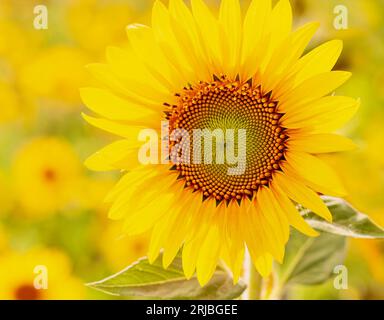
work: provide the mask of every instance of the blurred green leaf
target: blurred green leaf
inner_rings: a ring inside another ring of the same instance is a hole
[[[88,284],[91,287],[109,294],[127,297],[132,297],[162,299],[223,299],[227,300],[239,297],[246,287],[243,283],[233,284],[233,280],[223,268],[218,266],[212,278],[208,284],[203,287],[200,286],[196,277],[189,280],[186,279],[183,272],[181,258],[178,256],[168,268],[164,269],[162,265],[162,258],[161,256],[151,265],[146,258],[141,259],[137,262],[118,273],[100,281]]]
[[[328,233],[321,233],[320,236],[314,238],[306,236],[298,232],[293,230],[289,241],[286,248],[286,252],[284,261],[282,265],[277,266],[277,271],[279,279],[279,285],[280,289],[288,285],[295,284],[310,285],[323,283],[329,279],[333,273],[335,267],[343,263],[345,257],[346,245],[346,238],[341,236]]]
[[[322,197],[332,214],[333,218],[333,222],[331,223],[323,220],[313,213],[305,209],[301,210],[304,215],[305,220],[314,228],[320,231],[322,231],[343,236],[356,238],[377,239],[384,239],[384,230],[376,224],[366,215],[359,212],[344,200],[342,199],[330,197]]]

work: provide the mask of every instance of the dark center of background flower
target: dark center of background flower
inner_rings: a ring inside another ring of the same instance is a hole
[[[16,289],[14,292],[14,296],[16,300],[39,300],[41,297],[39,290],[35,289],[33,285],[28,284],[24,284],[20,286],[16,288]]]
[[[176,129],[185,129],[191,138],[195,129],[208,129],[212,132],[218,128],[224,132],[229,129],[233,129],[238,140],[244,137],[236,135],[241,129],[246,131],[246,163],[245,170],[240,174],[228,175],[228,169],[235,166],[227,163],[195,164],[192,159],[189,163],[182,163],[175,165],[172,169],[179,171],[179,179],[184,179],[187,187],[191,187],[202,192],[205,199],[212,197],[219,203],[224,200],[235,199],[239,201],[245,197],[251,198],[261,185],[268,185],[271,180],[273,171],[280,169],[279,163],[284,158],[285,142],[288,137],[284,128],[280,126],[279,121],[283,114],[277,111],[278,102],[271,99],[271,93],[264,94],[260,86],[253,86],[251,81],[243,83],[236,80],[231,80],[224,76],[219,78],[215,76],[212,82],[201,82],[197,85],[184,88],[184,92],[176,95],[180,98],[180,104],[172,106],[167,105],[166,116],[170,123],[171,132]],[[225,141],[224,147],[229,143],[234,143],[234,149],[237,153],[239,141]],[[213,158],[215,160],[216,145],[217,141],[213,140],[212,148]],[[192,157],[195,144],[191,143],[190,157]],[[177,143],[171,141],[171,146]]]
[[[49,168],[46,168],[43,172],[43,176],[46,181],[49,182],[53,182],[55,181],[57,177],[56,173],[53,169]]]

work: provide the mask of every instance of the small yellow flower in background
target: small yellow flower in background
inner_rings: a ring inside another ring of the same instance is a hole
[[[87,0],[82,1],[75,1],[66,8],[66,15],[70,32],[74,40],[84,49],[91,53],[98,55],[102,54],[107,45],[122,43],[125,37],[124,28],[128,22],[135,18],[133,11],[128,2],[117,1]],[[149,2],[141,0],[142,3]]]
[[[15,194],[24,212],[28,216],[44,216],[52,214],[70,204],[76,198],[77,186],[81,177],[81,164],[75,152],[72,147],[67,141],[60,138],[52,137],[43,137],[34,139],[23,146],[17,153],[14,160],[12,169]]]
[[[344,3],[338,0],[329,0],[325,2],[309,0],[290,0],[298,15],[302,16],[303,20],[313,19],[322,20],[322,35],[327,35],[343,37],[343,39],[364,36],[371,36],[374,29],[381,27],[381,6],[380,1],[371,1],[357,0]],[[347,30],[343,29],[339,30],[335,28],[334,21],[341,16],[345,17],[344,13],[347,13]],[[345,10],[347,11],[340,11],[340,9]]]
[[[103,217],[103,221],[105,221],[105,214],[108,208],[107,204],[100,201],[100,199],[103,199],[114,184],[114,179],[108,176],[106,177],[88,177],[83,180],[82,187],[79,191],[79,197],[80,205],[84,208],[90,209],[96,212],[99,217]]]
[[[0,170],[0,218],[1,218],[10,211],[14,204],[14,195],[12,191],[11,184],[9,180],[9,177],[5,173]]]
[[[114,220],[124,219],[124,231],[131,236],[151,230],[152,234],[148,257],[153,262],[163,247],[163,266],[168,267],[182,246],[184,274],[189,278],[196,272],[202,286],[209,281],[220,257],[224,258],[233,272],[236,282],[240,274],[246,246],[257,269],[264,277],[270,275],[273,259],[282,262],[290,225],[309,236],[318,235],[301,217],[292,200],[310,209],[324,219],[331,220],[331,214],[317,193],[344,197],[345,191],[334,171],[316,155],[353,149],[355,145],[347,138],[331,133],[344,124],[354,115],[358,107],[357,100],[348,97],[329,95],[349,79],[351,73],[332,70],[342,51],[342,42],[337,40],[326,42],[303,56],[306,47],[318,28],[318,23],[309,23],[292,32],[292,14],[289,0],[280,0],[273,9],[269,0],[253,0],[243,20],[239,0],[222,0],[218,20],[202,0],[191,0],[192,11],[180,0],[170,0],[168,7],[156,0],[152,13],[152,27],[132,25],[127,28],[129,46],[125,49],[107,48],[107,64],[89,65],[90,72],[109,89],[86,88],[81,92],[84,103],[103,118],[84,116],[89,123],[123,138],[93,155],[86,163],[95,170],[119,169],[128,171],[107,197],[113,203],[109,215]],[[190,132],[195,129],[246,129],[246,171],[241,175],[227,176],[229,165],[213,164],[142,165],[137,163],[137,157],[141,144],[137,140],[138,133],[145,128],[155,129],[160,134],[162,120],[169,120],[171,133],[176,128]]]
[[[8,236],[6,231],[4,227],[0,223],[0,256],[7,248],[8,250]]]
[[[150,238],[148,234],[136,236],[128,236],[122,232],[120,223],[113,222],[115,223],[109,223],[106,229],[101,231],[101,235],[99,235],[99,243],[101,252],[107,263],[113,271],[119,271],[128,265],[145,256],[148,251]]]
[[[364,130],[363,135],[364,140],[366,144],[366,151],[367,157],[373,161],[376,161],[382,172],[384,173],[384,160],[382,152],[384,148],[384,133],[382,129],[384,121],[384,113],[382,113],[370,121],[370,125]]]
[[[83,86],[87,79],[87,75],[84,69],[84,64],[88,64],[88,58],[81,50],[74,48],[62,46],[48,48],[40,52],[35,58],[23,67],[20,73],[20,85],[27,95],[34,97],[40,101],[54,102],[59,106],[66,108],[79,108],[80,104],[80,99],[78,91],[79,86]]]
[[[30,59],[33,54],[41,42],[41,36],[35,32],[33,28],[24,28],[19,24],[15,22],[13,18],[9,17],[6,19],[0,17],[0,62],[1,64],[3,59],[8,60],[13,67],[17,69],[23,64]]]
[[[42,249],[32,249],[24,253],[10,251],[8,252],[0,253],[0,299],[5,300],[40,300],[63,299],[81,299],[85,297],[85,292],[83,283],[71,274],[71,265],[66,255],[59,251],[52,249]]]
[[[20,100],[18,95],[15,89],[8,83],[0,81],[0,101],[2,101],[2,106],[0,109],[0,125],[17,119],[21,111]]]
[[[384,264],[383,243],[379,242],[364,240],[359,239],[359,240],[355,239],[352,243],[352,253],[355,254],[358,259],[364,261],[368,266],[370,272],[372,276],[380,285],[384,285]]]

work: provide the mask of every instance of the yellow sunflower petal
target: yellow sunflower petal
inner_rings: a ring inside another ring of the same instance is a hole
[[[244,244],[243,235],[241,231],[240,222],[241,218],[238,213],[240,209],[240,207],[236,201],[231,201],[226,207],[224,203],[224,208],[226,209],[225,216],[226,214],[225,222],[226,226],[223,226],[227,232],[225,244],[223,247],[223,253],[225,253],[226,261],[230,267],[233,272],[234,283],[237,283],[242,269],[242,263],[244,256]]]
[[[282,262],[284,257],[284,247],[285,243],[284,236],[279,223],[272,218],[267,216],[269,215],[267,208],[263,207],[260,201],[256,201],[254,208],[251,208],[250,211],[255,226],[257,225],[259,230],[259,234],[263,241],[263,249],[264,249],[261,253],[253,255],[256,257],[260,254],[263,254],[265,250],[265,252],[270,252],[278,262]],[[257,248],[258,244],[254,243],[253,247]],[[250,248],[250,250],[254,248]]]
[[[322,97],[330,93],[343,84],[351,77],[351,73],[342,71],[330,71],[332,72],[323,73],[315,76],[305,81],[297,87],[291,91],[284,95],[280,97],[281,101],[282,101],[279,108],[284,112],[287,113],[292,111],[300,105],[303,105],[310,102]]]
[[[133,143],[127,140],[119,140],[105,147],[86,159],[85,164],[90,170],[99,171],[108,171],[110,170],[134,168],[140,164],[138,160],[137,154],[139,145],[137,143]]]
[[[89,116],[85,114],[82,114],[83,118],[90,124],[93,126],[113,134],[119,136],[126,138],[130,141],[137,141],[139,134],[143,129],[147,129],[147,126],[143,126],[128,124],[122,122],[112,121],[102,118],[97,118]]]
[[[321,160],[315,156],[306,153],[290,151],[285,154],[287,162],[283,165],[285,170],[290,172],[293,171],[296,176],[307,182],[307,185],[319,192],[330,195],[339,196],[345,196],[346,192],[339,178],[331,168]]]
[[[150,87],[146,86],[136,82],[132,85],[126,83],[115,74],[110,65],[99,63],[94,63],[86,66],[87,69],[94,78],[104,86],[105,86],[112,91],[117,93],[126,98],[130,101],[136,104],[141,104],[149,107],[149,108],[157,110],[158,108],[158,102],[160,98],[162,102],[165,97],[164,94],[160,94],[155,90],[150,90]],[[172,96],[168,99],[171,101]]]
[[[244,245],[243,244],[236,253],[236,257],[232,264],[232,266],[231,271],[232,269],[233,282],[234,284],[238,283],[239,280],[243,270],[243,266],[245,251]]]
[[[174,194],[161,194],[147,205],[140,209],[135,211],[130,217],[125,219],[123,230],[129,235],[138,235],[143,233],[149,230],[153,226],[155,222],[168,212],[168,211],[172,206],[174,202]],[[131,210],[128,206],[125,210]]]
[[[279,186],[278,182],[273,181],[271,188],[275,198],[275,203],[281,208],[281,212],[286,214],[289,223],[296,229],[306,235],[314,237],[319,235],[319,233],[309,226],[307,222],[303,218],[298,211],[292,202],[288,197],[283,189]]]
[[[150,71],[143,63],[132,48],[128,46],[127,48],[122,49],[115,47],[108,47],[106,51],[106,60],[111,69],[126,86],[126,87],[134,90],[140,94],[140,91],[143,96],[150,96],[156,94],[160,98],[169,96],[170,90],[174,90],[174,87],[169,85],[161,78],[155,76]],[[147,95],[147,91],[151,92]]]
[[[199,253],[199,251],[204,240],[206,235],[205,233],[202,233],[196,237],[192,240],[184,244],[182,254],[182,260],[183,270],[185,275],[187,279],[190,279],[193,275],[195,271],[198,257]]]
[[[212,69],[214,73],[219,73],[219,67],[217,66],[222,66],[223,62],[223,54],[221,50],[220,37],[218,22],[208,7],[203,0],[191,0],[192,11],[197,25],[200,32],[201,37],[204,44],[207,49],[207,53],[209,56],[210,62],[212,65]]]
[[[328,153],[344,151],[348,151],[356,149],[355,143],[349,139],[339,135],[335,134],[316,134],[304,135],[298,134],[298,136],[293,135],[290,136],[290,140],[288,140],[288,148],[292,150],[305,152],[310,153]]]
[[[156,223],[155,224],[151,232],[151,236],[150,243],[147,255],[148,257],[149,262],[152,263],[157,259],[159,255],[164,242],[167,235],[166,231],[169,224],[171,220],[169,220],[173,217],[169,212],[168,215],[167,215],[161,219]]]
[[[258,222],[260,222],[259,217],[261,215],[257,210],[257,205],[250,203],[244,203],[244,213],[240,221],[240,232],[244,235],[244,239],[246,243],[249,253],[254,257],[258,257],[261,253],[266,251],[268,246],[267,243],[268,241],[262,231],[262,225]],[[279,256],[278,250],[274,251],[271,248],[271,252],[274,252],[276,256]]]
[[[277,186],[291,199],[309,209],[321,217],[328,221],[332,221],[332,216],[329,210],[318,195],[313,191],[305,186],[304,184],[299,182],[294,178],[279,172],[274,175],[274,185]]]
[[[158,192],[156,188],[163,188],[168,192],[174,194],[174,199],[176,202],[178,194],[170,190],[172,190],[171,186],[175,183],[175,179],[173,175],[169,175],[165,172],[161,172],[153,175],[149,177],[144,177],[129,190],[133,190],[117,197],[112,206],[110,210],[110,216],[115,212],[124,211],[128,207],[130,211],[125,214],[126,217],[131,219],[131,217],[136,215],[136,211],[138,211],[145,207],[155,199],[159,196]]]
[[[213,225],[210,228],[205,239],[200,248],[196,266],[197,276],[199,282],[202,287],[209,281],[213,274],[216,268],[220,251],[220,247],[221,237],[219,230],[217,226]]]
[[[243,32],[242,54],[243,60],[247,59],[253,53],[254,49],[260,42],[263,36],[264,30],[264,26],[268,20],[268,18],[271,12],[271,0],[252,0],[248,10],[244,19]]]
[[[200,208],[192,218],[191,222],[190,227],[185,236],[186,241],[189,241],[198,235],[203,234],[204,236],[212,222],[213,217],[216,212],[216,201],[209,199],[201,203],[202,198],[201,194],[195,194],[195,201],[199,201],[201,204]]]
[[[140,120],[145,122],[146,119],[156,117],[156,115],[160,116],[160,109],[157,113],[151,110],[147,109],[142,105],[138,105],[121,98],[106,90],[95,88],[82,88],[80,91],[81,98],[88,108],[100,115],[111,120],[118,120],[135,121]],[[148,124],[152,123],[148,120]]]
[[[207,50],[202,44],[203,42],[199,31],[198,30],[195,20],[190,10],[182,0],[170,0],[169,5],[169,11],[171,15],[171,24],[175,35],[179,44],[184,51],[185,60],[188,60],[194,70],[199,70],[200,77],[208,78],[212,75],[208,66]],[[190,82],[193,79],[189,79]]]
[[[136,54],[143,62],[151,74],[169,88],[171,95],[181,89],[185,83],[176,70],[172,67],[157,44],[152,29],[146,26],[137,24],[133,24],[128,26],[126,30],[130,43]],[[135,59],[132,63],[133,63],[137,60]]]
[[[150,177],[153,175],[158,174],[157,170],[149,166],[141,165],[141,166],[130,171],[125,174],[110,191],[107,195],[104,201],[107,203],[112,202],[123,192],[127,190],[132,185],[136,182],[142,180],[144,176],[145,178]]]
[[[257,200],[259,203],[261,210],[266,218],[270,223],[273,230],[275,230],[275,235],[278,240],[282,243],[286,243],[289,237],[289,225],[286,216],[281,214],[275,205],[275,200],[272,193],[270,189],[266,187],[262,187],[258,192],[257,196]]]
[[[220,8],[219,20],[221,27],[223,30],[223,36],[221,40],[223,45],[225,67],[224,67],[229,77],[234,77],[238,74],[238,69],[241,45],[242,41],[241,26],[241,10],[239,0],[222,0]]]
[[[271,274],[272,270],[273,262],[273,258],[270,254],[266,253],[263,254],[255,259],[253,259],[253,262],[255,267],[261,275],[263,277],[267,277]]]
[[[199,208],[199,202],[193,201],[195,198],[192,192],[188,193],[182,194],[178,202],[180,204],[186,203],[190,203],[191,205],[188,209],[182,206],[177,213],[177,216],[172,223],[169,224],[169,228],[166,233],[168,234],[172,234],[172,237],[167,240],[164,246],[163,264],[166,269],[174,259],[183,243],[185,238],[185,235],[189,228],[191,219]],[[177,207],[173,210],[177,211]]]
[[[311,210],[318,215],[328,221],[332,221],[332,215],[328,208],[321,199],[315,192],[308,188],[302,183],[299,182],[293,178],[279,172],[274,175],[274,185],[277,186],[293,200],[298,203]]]
[[[291,31],[292,27],[292,9],[289,0],[280,0],[275,6],[272,10],[269,20],[270,36],[270,40],[269,45],[264,52],[262,65],[262,69],[264,70],[277,47],[279,47],[282,43],[288,36]]]
[[[198,75],[194,71],[193,66],[187,58],[186,60],[186,51],[179,45],[172,27],[170,14],[168,9],[161,1],[157,0],[154,4],[152,12],[152,23],[154,35],[158,41],[159,45],[167,58],[170,64],[179,72],[181,77],[187,81],[195,82]]]
[[[294,75],[294,86],[298,85],[304,81],[311,78],[316,75],[331,71],[335,65],[342,51],[343,46],[343,42],[340,40],[332,40],[315,48],[302,58],[293,66],[292,71]]]
[[[359,101],[352,98],[340,96],[326,96],[311,103],[298,106],[288,114],[284,115],[281,119],[283,125],[288,128],[311,128],[313,132],[331,132],[338,129],[353,117],[356,113],[359,107]]]
[[[289,70],[294,63],[300,58],[319,26],[319,23],[308,23],[297,30],[290,35],[273,54],[262,77],[263,79],[263,87],[266,92],[273,91],[274,95],[279,96],[281,91],[283,91],[285,84],[291,85],[292,81],[286,81],[287,73],[289,76]]]

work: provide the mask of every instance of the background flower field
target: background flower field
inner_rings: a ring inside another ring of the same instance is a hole
[[[97,173],[88,171],[83,165],[84,159],[112,139],[86,124],[79,115],[84,108],[79,95],[79,87],[91,85],[94,80],[90,78],[85,67],[89,63],[103,61],[105,49],[108,45],[125,46],[125,27],[132,22],[149,23],[152,0],[15,1],[1,0],[0,5],[0,299],[21,299],[29,297],[27,285],[33,282],[33,265],[46,265],[49,273],[49,286],[40,299],[94,299],[111,297],[83,286],[88,282],[103,278],[118,271],[146,254],[149,239],[147,235],[129,239],[121,233],[120,224],[107,219],[107,208],[102,199],[117,179],[116,173]],[[352,70],[353,78],[336,93],[361,98],[361,109],[343,133],[356,141],[360,149],[337,156],[325,155],[324,159],[335,165],[349,192],[347,200],[359,210],[367,214],[380,224],[384,226],[384,40],[384,0],[323,1],[307,0],[291,0],[296,24],[316,20],[321,22],[321,27],[310,47],[333,38],[344,40],[344,51],[336,69]],[[346,264],[349,271],[349,290],[335,290],[332,281],[317,287],[296,287],[288,298],[353,299],[384,299],[384,241],[356,240],[350,242]],[[37,30],[33,27],[34,7],[38,4],[47,5],[49,17],[48,30]],[[349,13],[348,30],[336,30],[333,25],[335,5],[345,4]],[[209,1],[214,7],[219,1]]]

